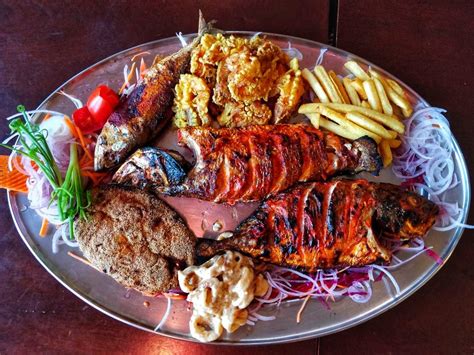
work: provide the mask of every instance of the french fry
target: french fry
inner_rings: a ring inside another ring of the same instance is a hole
[[[362,100],[367,100],[367,95],[363,87],[363,83],[360,79],[356,78],[351,83],[351,84],[354,88]]]
[[[355,133],[349,130],[344,127],[324,118],[325,117],[320,117],[320,121],[319,123],[320,127],[324,128],[333,133],[334,133],[339,136],[352,140],[359,138]]]
[[[395,81],[391,79],[387,78],[386,79],[387,84],[389,84],[392,89],[398,94],[403,96],[405,93],[405,92],[401,86]]]
[[[357,125],[348,120],[345,116],[338,112],[329,108],[324,106],[319,106],[317,112],[342,126],[352,132],[359,137],[367,135],[372,138],[378,143],[382,140],[380,136]]]
[[[306,68],[305,67],[302,71],[302,75],[303,77],[309,84],[316,95],[321,102],[325,103],[330,101],[326,93],[316,77]]]
[[[321,118],[319,113],[308,113],[306,115],[310,121],[313,126],[318,129],[319,129],[320,123],[320,118]]]
[[[317,78],[326,92],[332,102],[337,103],[342,103],[342,99],[337,92],[336,87],[332,82],[328,74],[323,66],[319,65],[314,68],[314,71]]]
[[[371,109],[371,107],[367,100],[365,100],[361,102],[361,107],[362,107],[366,108]]]
[[[413,109],[410,104],[410,107],[408,109],[402,108],[402,113],[405,118],[406,118],[410,117],[413,112]]]
[[[384,88],[388,97],[394,104],[402,109],[402,113],[405,118],[409,117],[413,112],[411,105],[405,97],[405,93],[403,89],[399,84],[392,80],[384,77],[379,73],[373,70],[369,70],[370,75],[376,78],[380,81]]]
[[[344,64],[344,67],[348,70],[353,74],[359,79],[363,81],[370,79],[366,72],[362,69],[358,63],[354,61],[349,61]]]
[[[373,81],[379,97],[383,112],[386,114],[391,115],[393,114],[393,108],[388,98],[383,85],[381,81],[377,78],[373,78]]]
[[[390,147],[390,148],[394,149],[398,148],[401,144],[401,141],[396,139],[391,139],[387,141],[389,142],[388,143]]]
[[[359,106],[360,106],[361,102],[357,93],[357,92],[351,84],[351,79],[350,79],[346,77],[344,78],[343,79],[343,84],[351,103],[354,105]]]
[[[346,104],[330,103],[310,103],[308,104],[301,105],[298,112],[303,114],[315,112],[318,112],[317,107],[321,106],[325,106],[330,108],[341,112],[346,113],[353,111],[362,113],[363,114],[393,130],[401,134],[403,134],[405,130],[404,124],[396,118],[373,110],[358,106]]]
[[[339,95],[342,99],[343,103],[347,103],[347,104],[351,103],[351,102],[345,89],[340,79],[336,74],[335,72],[331,70],[331,71],[327,72],[331,80],[335,86],[337,91]]]
[[[345,115],[347,119],[363,128],[368,130],[376,134],[385,139],[392,139],[392,135],[383,126],[358,112],[349,112]]]
[[[388,130],[388,133],[391,135],[391,139],[396,139],[398,137],[398,133],[392,130]]]
[[[405,97],[398,94],[391,88],[387,89],[387,94],[390,100],[396,105],[402,109],[402,112],[405,118],[409,117],[413,111],[412,107],[408,101]]]
[[[369,69],[368,72],[372,78],[377,78],[379,80],[383,83],[385,82],[385,77],[381,74],[372,69]]]
[[[371,108],[377,111],[382,112],[382,108],[378,94],[374,83],[373,80],[370,79],[363,82],[363,86],[367,96],[369,104],[370,104]]]
[[[382,140],[379,145],[379,150],[382,158],[383,164],[384,167],[388,167],[391,163],[393,159],[391,149],[388,141],[386,140]]]

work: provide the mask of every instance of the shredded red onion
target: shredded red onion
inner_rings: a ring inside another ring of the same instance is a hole
[[[426,107],[417,109],[410,119],[405,122],[406,129],[405,134],[401,137],[402,145],[395,153],[392,168],[395,175],[399,178],[406,180],[403,184],[428,193],[431,200],[439,206],[441,211],[434,229],[440,231],[446,231],[456,228],[474,228],[474,226],[462,223],[463,211],[455,202],[448,202],[447,192],[454,188],[460,183],[455,171],[455,167],[453,155],[454,147],[448,120],[443,114],[445,110],[438,108]]]

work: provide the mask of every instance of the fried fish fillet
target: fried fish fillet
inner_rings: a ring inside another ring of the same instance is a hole
[[[75,221],[75,236],[84,255],[96,268],[111,276],[118,282],[127,287],[136,289],[146,294],[152,295],[178,287],[177,272],[194,263],[194,255],[195,237],[178,214],[165,203],[154,195],[135,188],[126,188],[111,185],[97,188],[92,193],[92,204],[88,211],[88,220],[79,219]]]

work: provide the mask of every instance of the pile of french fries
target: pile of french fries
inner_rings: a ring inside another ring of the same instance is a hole
[[[377,142],[383,160],[384,168],[392,163],[392,149],[398,148],[401,143],[397,136],[404,133],[405,127],[402,121],[402,117],[407,118],[413,113],[413,109],[402,87],[396,82],[371,69],[365,71],[356,61],[347,61],[344,66],[355,78],[347,77],[341,78],[332,71],[328,71],[321,65],[317,65],[314,69],[314,74],[308,69],[303,69],[302,74],[314,92],[317,98],[316,102],[302,105],[299,109],[299,113],[305,114],[316,128],[322,127],[340,136],[353,140],[365,136],[369,136]]]

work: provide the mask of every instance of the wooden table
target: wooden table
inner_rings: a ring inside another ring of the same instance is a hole
[[[47,2],[27,0],[22,2],[0,0],[0,117],[5,117],[14,112],[19,102],[33,109],[53,90],[77,72],[103,58],[123,49],[156,39],[173,35],[178,30],[184,33],[194,32],[198,6],[210,18],[218,19],[220,28],[283,33],[334,44],[378,64],[409,84],[432,104],[447,109],[453,132],[461,145],[470,170],[474,165],[473,112],[473,51],[472,46],[474,7],[471,1],[414,1],[340,0],[339,4],[323,0],[303,1],[293,6],[294,1],[250,1],[224,0],[213,4],[209,1],[142,1],[138,2],[110,1],[63,2],[56,0]],[[312,353],[472,353],[474,349],[474,269],[471,264],[474,258],[471,240],[474,234],[467,230],[447,265],[417,293],[390,311],[359,326],[334,335],[299,343],[261,347],[234,348],[192,344],[147,333],[124,325],[89,307],[66,290],[37,263],[18,236],[6,205],[6,196],[3,192],[0,196],[0,300],[0,353],[48,352],[89,353],[95,352],[184,354],[197,353]],[[0,121],[0,136],[8,134],[7,123]]]

